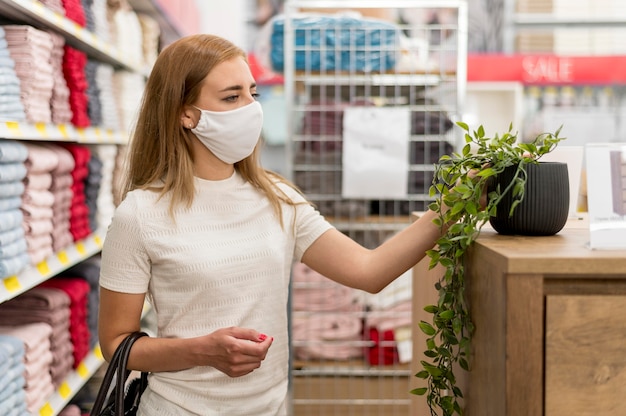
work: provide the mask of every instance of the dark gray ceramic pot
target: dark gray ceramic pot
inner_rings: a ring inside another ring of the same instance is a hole
[[[526,164],[527,178],[524,200],[515,208],[512,216],[508,216],[513,199],[510,194],[506,195],[498,205],[497,210],[497,215],[490,217],[490,224],[499,234],[513,235],[544,236],[557,234],[564,227],[569,214],[569,181],[567,164],[559,162],[540,162],[539,164]],[[490,191],[499,184],[502,191],[513,178],[515,167],[510,167],[496,177],[490,185]]]

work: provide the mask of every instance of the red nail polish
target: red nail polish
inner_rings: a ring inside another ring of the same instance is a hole
[[[260,334],[259,337],[260,341],[264,341],[267,337],[268,336],[264,334]]]

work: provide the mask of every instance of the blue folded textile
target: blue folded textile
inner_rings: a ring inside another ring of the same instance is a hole
[[[312,15],[290,19],[295,35],[295,70],[331,71],[383,72],[392,69],[395,65],[399,48],[399,30],[398,26],[388,22],[371,19],[356,18],[351,16],[328,16]],[[270,39],[271,49],[270,58],[273,70],[280,72],[284,71],[284,32],[285,20],[284,16],[278,16],[273,21],[272,31]]]
[[[20,196],[11,196],[9,197],[0,197],[0,211],[6,211],[13,210],[20,207],[22,203],[22,200]]]
[[[20,225],[10,229],[0,232],[0,247],[11,243],[21,238],[24,238],[25,234],[24,228]]]
[[[30,256],[27,254],[21,254],[11,258],[0,258],[0,278],[2,278],[19,274],[22,271],[26,269],[26,267],[30,265]]]
[[[23,237],[8,244],[0,245],[0,259],[6,259],[18,256],[27,253],[28,248],[26,239],[27,238]]]
[[[11,162],[23,162],[27,159],[28,155],[28,150],[25,144],[17,141],[11,140],[0,140],[0,162],[4,163]]]
[[[0,413],[4,416],[22,416],[31,414],[26,407],[26,393],[23,387],[22,389],[15,391],[5,400],[0,401]]]
[[[5,198],[16,196],[22,196],[25,190],[25,186],[23,182],[11,182],[1,183],[0,181],[0,194]],[[3,228],[0,219],[0,230],[4,229]]]
[[[6,231],[11,230],[21,225],[24,217],[22,212],[19,208],[14,210],[0,212],[0,231]]]
[[[20,162],[9,162],[5,163],[0,163],[0,182],[9,182],[20,181],[25,178],[27,173],[27,169],[24,163]]]

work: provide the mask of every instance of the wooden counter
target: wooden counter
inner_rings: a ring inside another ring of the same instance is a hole
[[[626,414],[626,250],[602,251],[590,250],[587,246],[589,235],[587,221],[574,219],[557,235],[546,237],[503,236],[486,227],[467,257],[467,289],[470,310],[476,329],[473,340],[469,374],[459,369],[456,373],[465,394],[466,416],[586,416]],[[423,311],[423,306],[436,302],[437,296],[433,286],[442,270],[427,270],[427,258],[414,268],[413,295],[413,317],[415,325],[420,320],[431,322],[433,316]],[[420,371],[426,337],[418,329],[413,331],[413,373]],[[411,415],[429,415],[425,397],[413,396]],[[423,380],[414,379],[411,388],[424,386]]]

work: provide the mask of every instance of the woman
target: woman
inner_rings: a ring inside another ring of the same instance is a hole
[[[144,297],[148,297],[157,315],[158,336],[137,340],[129,360],[129,368],[151,372],[149,386],[142,397],[139,415],[285,415],[288,377],[288,347],[287,300],[291,265],[297,260],[339,283],[375,294],[419,261],[443,231],[431,222],[438,215],[431,211],[376,249],[366,249],[335,229],[284,178],[260,168],[257,145],[263,120],[254,82],[243,51],[224,39],[206,34],[184,37],[165,48],[158,57],[148,81],[129,153],[129,162],[123,198],[112,220],[102,251],[99,339],[105,357],[109,360],[120,341],[131,332],[139,329]]]

